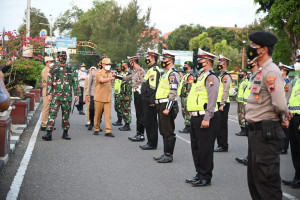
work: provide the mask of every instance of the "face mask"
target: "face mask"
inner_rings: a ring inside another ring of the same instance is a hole
[[[145,59],[145,62],[148,66],[150,63],[150,59]]]
[[[198,64],[196,66],[197,70],[199,70],[203,68],[203,66],[204,68],[203,63],[199,63],[198,61]]]
[[[239,79],[241,79],[245,76],[243,74],[239,74]]]
[[[81,71],[85,71],[85,67],[81,67]]]
[[[162,61],[161,63],[161,67],[166,68],[168,66],[168,62],[170,61],[165,61],[167,62]]]
[[[49,64],[49,66],[51,67],[55,64],[53,63]]]
[[[217,69],[220,70],[224,69],[223,68],[223,66],[221,65],[217,65]]]
[[[254,67],[254,63],[247,63],[247,69],[252,69]]]
[[[188,70],[188,67],[184,66],[183,69],[185,72]]]
[[[261,55],[262,54],[258,54],[257,52],[257,49],[260,49],[258,48],[254,48],[250,46],[249,46],[247,50],[247,54],[246,52],[248,58],[251,60],[252,60]]]
[[[106,65],[105,68],[106,71],[109,71],[111,69],[111,65]]]
[[[117,72],[121,72],[121,67],[118,67],[117,70]]]
[[[67,59],[65,58],[67,57],[60,57],[59,61],[61,64],[65,64]]]
[[[300,71],[300,62],[299,64],[298,62],[294,64],[294,67],[295,71]]]

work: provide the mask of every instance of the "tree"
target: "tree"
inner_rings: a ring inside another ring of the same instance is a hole
[[[189,42],[189,50],[192,51],[192,50],[200,48],[206,51],[213,52],[214,48],[212,39],[209,37],[207,32],[203,32],[203,33],[199,35],[196,37],[192,38]]]
[[[188,50],[189,48],[189,40],[197,36],[206,30],[206,28],[200,25],[195,25],[191,24],[189,25],[182,25],[178,28],[173,31],[169,36],[167,42],[168,49],[181,50]]]
[[[268,23],[276,29],[274,30],[284,30],[290,39],[292,50],[292,60],[294,63],[295,57],[295,53],[297,49],[298,47],[299,49],[300,33],[300,1],[298,0],[254,0],[255,3],[260,5],[260,7],[257,11],[258,13],[262,11],[263,12],[267,13],[267,14],[266,18]]]
[[[39,36],[40,32],[42,29],[46,29],[49,36],[50,34],[50,32],[49,27],[38,23],[50,24],[44,13],[40,11],[41,10],[33,7],[32,7],[30,11],[30,36],[33,37]],[[19,27],[18,31],[19,33],[24,32],[22,33],[26,32],[26,21],[24,18],[23,22],[25,22]],[[25,12],[25,17],[26,15],[26,10]]]
[[[60,14],[55,23],[55,29],[59,29],[59,33],[61,36],[63,32],[65,32],[64,36],[65,35],[69,37],[74,25],[80,18],[84,13],[84,11],[76,6],[75,4],[71,9],[69,9],[63,13]]]

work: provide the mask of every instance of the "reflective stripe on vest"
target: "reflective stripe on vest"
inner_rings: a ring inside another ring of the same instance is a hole
[[[238,90],[237,98],[237,102],[243,102],[244,100],[244,93],[248,83],[248,79],[246,77],[240,84]]]
[[[121,88],[121,86],[122,80],[116,79],[115,78],[114,87],[114,94],[120,94]]]
[[[156,89],[156,84],[157,80],[156,80],[157,78],[158,66],[154,66],[150,68],[147,72],[144,78],[146,81],[149,80],[149,84],[151,89]]]
[[[300,113],[300,78],[298,77],[295,79],[294,79],[292,91],[289,101],[289,109],[291,112],[292,113]]]
[[[161,76],[160,80],[156,93],[156,99],[164,99],[169,97],[170,90],[169,77],[170,73],[174,71],[171,69],[173,68],[169,69],[167,73],[166,73]]]
[[[192,111],[205,111],[204,105],[208,103],[208,96],[205,83],[206,79],[208,75],[206,73],[202,73],[197,79],[197,82],[192,84],[192,86],[189,94],[187,98],[187,110],[191,112]],[[216,110],[217,108],[217,103],[216,105]]]

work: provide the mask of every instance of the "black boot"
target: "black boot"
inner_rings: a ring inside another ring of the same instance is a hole
[[[62,137],[63,139],[67,140],[71,140],[71,138],[68,134],[68,130],[64,130]]]
[[[93,126],[93,124],[91,124],[88,126],[88,130],[92,130]]]
[[[119,119],[115,122],[111,124],[114,126],[122,126],[123,125],[122,122],[122,118],[120,117],[117,118]]]
[[[51,141],[52,139],[52,131],[47,131],[47,135],[46,133],[43,137],[42,135],[42,139],[46,140],[47,141]]]
[[[243,127],[241,127],[241,131],[235,134],[238,136],[246,136],[247,134],[246,129]]]
[[[180,130],[179,129],[179,133],[190,133],[191,129],[191,126],[190,125],[186,125],[184,129]]]
[[[130,131],[131,129],[130,128],[130,124],[128,123],[124,123],[126,124],[122,127],[118,129],[121,131]]]
[[[163,144],[164,150],[164,154],[162,154],[162,155],[157,157],[153,157],[153,159],[157,161],[162,159],[165,155],[167,143],[166,145],[166,139],[163,138]]]
[[[144,135],[138,132],[137,133],[134,137],[128,137],[128,139],[134,142],[140,142],[145,140],[145,139]]]
[[[243,165],[248,165],[248,156],[244,157],[246,158],[240,158],[238,157],[234,159],[240,163],[245,164]]]
[[[159,163],[171,163],[173,160],[173,154],[175,146],[176,141],[176,137],[172,137],[172,138],[163,139],[166,140],[165,145],[163,146],[167,146],[163,149],[165,149],[165,152],[163,157],[159,160],[156,161]]]
[[[82,109],[80,110],[79,111],[80,116],[81,115],[85,115],[85,114]]]

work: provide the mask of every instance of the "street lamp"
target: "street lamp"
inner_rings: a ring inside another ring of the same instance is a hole
[[[244,65],[245,55],[245,45],[246,41],[245,40],[241,41],[243,42],[243,47],[242,60],[242,69],[244,69]]]

